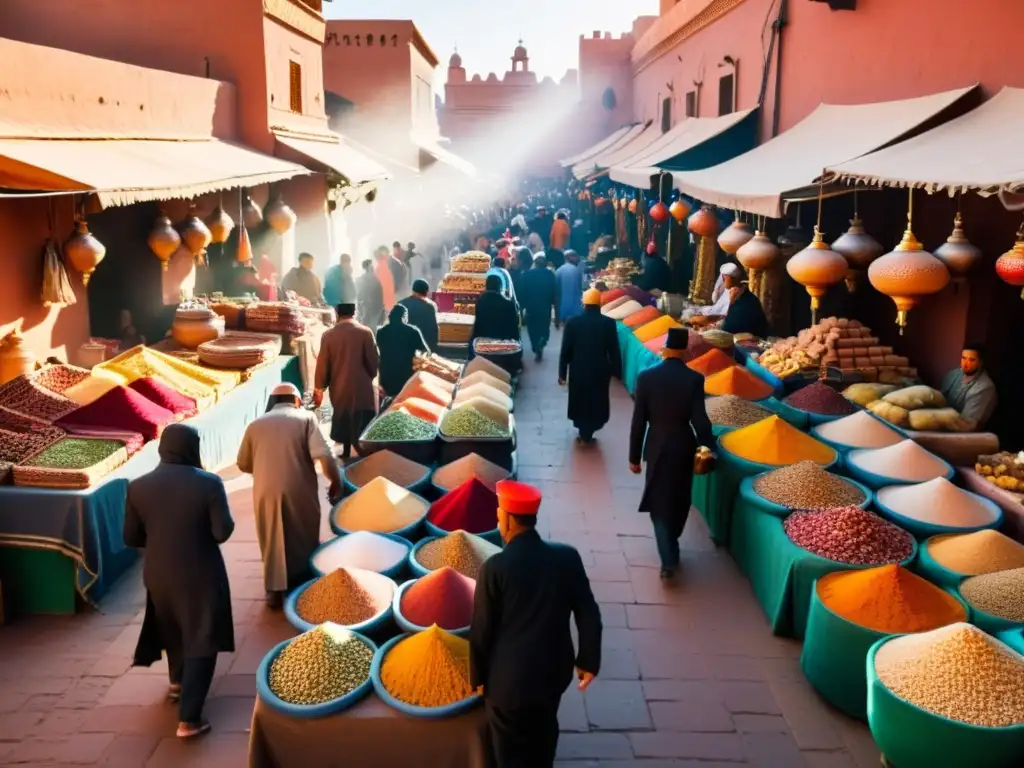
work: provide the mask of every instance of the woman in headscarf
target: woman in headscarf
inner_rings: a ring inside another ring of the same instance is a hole
[[[149,666],[167,652],[170,682],[169,698],[179,701],[178,738],[188,739],[210,730],[210,726],[202,717],[203,706],[214,675],[217,654],[235,651],[228,575],[219,546],[231,536],[234,527],[223,482],[215,475],[204,471],[201,466],[199,433],[191,426],[173,423],[164,430],[159,445],[160,464],[151,472],[129,482],[123,536],[126,545],[145,550],[143,580],[147,593],[146,612],[134,658],[134,666]]]

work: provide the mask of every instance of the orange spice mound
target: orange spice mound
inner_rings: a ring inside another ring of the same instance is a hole
[[[741,366],[732,365],[706,378],[704,390],[706,395],[735,395],[750,400],[761,400],[770,397],[774,391],[772,387],[757,376]]]
[[[637,328],[662,316],[662,312],[656,308],[648,306],[641,309],[626,317],[622,322],[629,328]]]
[[[714,348],[689,362],[688,367],[705,377],[709,377],[722,371],[730,367],[737,366],[737,363],[733,357],[717,348]]]

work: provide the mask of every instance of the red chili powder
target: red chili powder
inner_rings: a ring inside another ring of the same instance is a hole
[[[476,477],[472,477],[434,502],[429,509],[427,520],[445,531],[463,530],[475,534],[485,533],[497,528],[497,511],[498,501],[496,493]]]
[[[463,628],[470,625],[472,614],[476,581],[447,566],[444,566],[419,579],[405,591],[402,597],[400,608],[402,615],[410,622],[422,627],[428,627],[434,624],[449,631]]]
[[[711,376],[727,368],[738,365],[736,360],[728,354],[717,348],[714,348],[709,351],[687,363],[688,367],[706,377]]]
[[[618,298],[626,295],[626,291],[620,288],[615,288],[601,293],[601,304],[602,306],[611,302]]]

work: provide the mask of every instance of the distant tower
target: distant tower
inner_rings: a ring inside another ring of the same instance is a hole
[[[522,38],[519,43],[514,52],[512,59],[512,73],[518,73],[520,72],[525,73],[529,72],[529,58],[527,50],[523,45]],[[520,64],[522,68],[520,70]]]
[[[462,60],[456,48],[449,60],[447,80],[447,83],[458,84],[466,83],[466,72],[462,64]]]

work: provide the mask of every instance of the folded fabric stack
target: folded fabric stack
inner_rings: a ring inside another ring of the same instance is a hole
[[[241,381],[237,372],[213,371],[141,345],[135,347],[96,368],[122,376],[128,385],[142,378],[151,378],[157,380],[193,400],[201,411],[213,404],[221,396],[236,386]]]
[[[267,364],[277,358],[281,350],[282,341],[280,336],[272,334],[229,332],[222,337],[199,345],[198,350],[199,359],[203,364],[217,368],[238,369],[248,369]]]
[[[168,385],[155,378],[145,377],[131,382],[129,387],[149,400],[174,414],[179,421],[198,414],[198,410],[195,400],[180,393]]]
[[[77,437],[66,437],[38,452],[12,469],[14,485],[71,489],[81,489],[88,488],[127,461],[128,453],[124,443],[118,440]]]
[[[21,374],[0,387],[0,407],[36,422],[51,424],[79,407],[78,403],[37,383],[38,371],[30,374]]]
[[[63,429],[35,421],[0,407],[0,461],[12,463],[17,463],[48,447],[63,438],[66,434]]]
[[[299,306],[282,302],[261,302],[247,307],[245,311],[245,325],[247,330],[260,332],[302,334],[305,330],[306,321]]]

